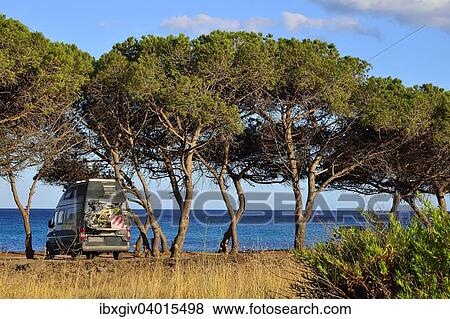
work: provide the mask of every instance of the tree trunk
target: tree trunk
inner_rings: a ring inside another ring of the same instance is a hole
[[[135,243],[134,248],[134,256],[137,257],[143,257],[143,240],[141,235],[139,235],[139,236]]]
[[[15,176],[11,175],[8,175],[8,178],[12,194],[17,207],[22,217],[25,233],[25,254],[27,259],[34,259],[34,251],[32,245],[32,233],[30,223],[30,214],[32,197],[33,197],[37,183],[39,179],[39,173],[34,177],[33,182],[28,195],[27,207],[23,206],[18,195]]]
[[[26,236],[25,241],[25,254],[27,259],[33,259],[34,257],[34,251],[32,245],[32,234],[29,219],[29,214],[25,214],[23,218],[23,222]]]
[[[231,225],[230,223],[232,235],[232,252],[233,254],[237,254],[239,250],[239,244],[237,230],[237,218],[235,214],[231,220]]]
[[[308,190],[306,203],[304,212],[302,213],[302,217],[300,220],[300,228],[297,235],[297,241],[298,245],[294,248],[299,250],[304,249],[305,245],[306,227],[313,214],[314,204],[318,192],[316,188],[316,171],[322,157],[318,155],[311,164],[308,170]]]
[[[152,256],[157,257],[159,256],[161,251],[163,252],[164,253],[168,251],[167,241],[158,223],[151,223],[151,218],[148,214],[147,217],[146,222],[144,226],[146,235],[151,225],[152,228],[153,237],[149,245],[152,249],[144,248],[148,249]],[[142,245],[143,242],[142,233],[137,240],[135,246],[135,256],[141,257],[143,248]],[[160,243],[161,245],[161,250],[160,249]]]
[[[231,219],[229,226],[223,236],[219,246],[219,252],[221,253],[225,253],[225,254],[229,252],[229,243],[231,239],[232,241],[232,252],[234,253],[238,253],[239,247],[238,235],[237,230],[237,225],[240,219],[237,215]]]
[[[152,255],[158,258],[160,251],[160,241],[163,252],[168,252],[168,247],[166,238],[154,214],[154,211],[151,202],[150,197],[150,193],[148,185],[144,175],[141,170],[139,165],[139,161],[133,147],[133,159],[134,167],[140,182],[143,188],[145,197],[143,199],[141,195],[138,190],[136,195],[137,195],[147,212],[146,228],[148,231],[148,224],[151,224],[152,230],[154,236],[152,242]],[[134,140],[130,138],[131,145],[135,146],[134,145]]]
[[[296,245],[294,248],[297,250],[301,250],[305,247],[305,243],[306,229],[307,221],[302,218],[301,218],[297,224],[296,225]]]
[[[160,254],[160,244],[161,236],[160,229],[154,225],[152,225],[152,231],[154,235],[153,239],[152,240],[152,254],[154,257],[158,257]]]
[[[308,193],[308,197],[306,202],[306,206],[304,210],[301,214],[301,217],[298,224],[296,224],[296,237],[297,247],[293,247],[297,250],[301,250],[305,248],[306,229],[307,225],[313,214],[314,202],[317,194],[314,190],[310,189]]]
[[[153,255],[155,256],[159,255],[160,251],[164,253],[166,253],[170,251],[168,247],[168,243],[165,235],[157,220],[153,214],[151,214],[150,219],[150,226],[151,224],[153,234],[154,234],[152,246]]]
[[[399,205],[401,200],[401,196],[399,192],[397,191],[395,191],[393,195],[393,200],[392,205],[390,211],[390,215],[396,215],[398,210]]]
[[[193,199],[193,182],[192,178],[193,160],[193,153],[186,155],[184,172],[185,196],[182,205],[180,208],[180,215],[178,232],[173,242],[171,249],[171,257],[176,258],[180,256],[182,251],[186,236],[189,224],[190,216],[190,212]]]
[[[232,229],[231,224],[230,224],[227,230],[224,234],[219,246],[219,252],[227,254],[229,251],[229,247],[228,247],[230,239],[232,238]]]
[[[179,221],[179,225],[178,232],[175,238],[171,248],[171,257],[176,258],[180,256],[182,251],[186,236],[189,224],[190,214],[190,210],[192,202],[192,189],[186,189],[186,195],[183,207],[182,207]]]
[[[302,202],[301,193],[299,186],[295,187],[293,187],[293,189],[295,200],[295,209],[294,213],[295,223],[295,232],[294,249],[299,250],[303,249],[304,245],[304,240],[306,228],[304,219],[303,218]]]
[[[284,131],[284,137],[287,148],[287,152],[289,163],[290,174],[295,204],[294,218],[295,226],[294,249],[302,249],[304,245],[305,227],[303,223],[303,219],[302,206],[303,206],[302,195],[300,187],[300,180],[297,159],[295,151],[295,147],[293,141],[291,124],[287,120],[288,115],[284,115],[282,120]]]
[[[194,187],[192,174],[193,170],[193,162],[194,152],[198,144],[202,128],[202,126],[198,125],[194,132],[190,143],[187,143],[188,149],[183,149],[183,153],[181,157],[181,168],[183,173],[185,194],[184,200],[181,200],[181,193],[178,184],[174,178],[175,175],[173,170],[172,161],[167,158],[166,168],[168,168],[168,172],[174,194],[180,209],[181,214],[180,215],[178,232],[173,242],[170,250],[172,258],[177,258],[181,255],[189,225],[190,215],[194,192]]]
[[[168,244],[167,238],[166,237],[164,233],[160,227],[161,231],[160,232],[161,252],[165,254],[165,253],[169,253],[170,251]]]
[[[147,234],[148,228],[145,227],[139,217],[134,213],[127,207],[127,209],[130,213],[131,211],[132,218],[140,233],[139,238],[141,238],[143,246],[150,251],[151,251],[150,245]]]
[[[414,198],[413,196],[406,196],[405,199],[413,210],[416,215],[421,221],[421,222],[429,228],[433,227],[432,226],[426,215],[423,212],[415,203]]]
[[[436,190],[436,195],[438,202],[439,206],[442,210],[447,211],[447,206],[445,198],[445,194],[444,187],[437,187]]]
[[[168,252],[168,247],[167,240],[163,233],[161,228],[158,223],[154,215],[149,198],[149,194],[147,185],[143,177],[142,173],[136,165],[135,168],[137,172],[140,180],[144,188],[145,192],[145,198],[142,198],[142,196],[133,183],[132,189],[134,194],[140,201],[145,209],[147,213],[147,219],[149,220],[154,236],[151,247],[147,237],[148,227],[143,225],[138,216],[133,216],[135,223],[140,231],[140,237],[142,237],[143,243],[148,250],[152,252],[153,256],[158,256],[160,251],[159,250],[159,243],[161,240],[161,245],[163,252]],[[119,156],[118,152],[117,147],[110,150],[113,158],[113,167],[115,174],[116,180],[119,181],[120,185],[123,185],[124,181],[124,177],[120,171],[119,160]],[[137,246],[139,243],[137,241]]]
[[[134,255],[136,257],[143,257],[144,255],[144,250],[143,252],[144,247],[146,250],[147,248],[143,246],[143,236],[140,234],[135,244]],[[144,227],[146,235],[147,233],[148,235],[148,230],[150,226],[150,223],[148,215],[147,216],[146,221]]]
[[[234,213],[234,220],[235,226],[233,226],[233,217],[231,217],[229,226],[227,230],[224,234],[221,242],[219,248],[219,252],[224,253],[228,253],[229,251],[228,245],[230,240],[233,239],[233,243],[236,241],[237,245],[232,244],[233,253],[238,253],[239,245],[237,231],[237,225],[242,217],[245,211],[245,196],[244,191],[240,182],[240,178],[236,176],[233,180],[235,189],[238,195],[239,205],[238,211]],[[235,238],[233,238],[233,227],[235,228],[234,233],[235,231]]]

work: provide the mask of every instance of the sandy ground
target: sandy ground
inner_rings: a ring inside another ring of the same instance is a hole
[[[163,255],[158,258],[152,257],[147,257],[137,258],[131,253],[124,253],[122,260],[114,261],[112,254],[105,253],[97,256],[92,260],[87,259],[86,256],[81,256],[74,258],[68,255],[59,255],[51,260],[45,260],[45,252],[35,252],[35,259],[26,259],[24,252],[0,252],[0,261],[15,261],[18,263],[38,263],[41,261],[48,263],[66,261],[81,261],[103,263],[113,262],[116,263],[126,262],[124,263],[137,262],[147,260],[151,262],[161,261],[166,262],[169,264],[174,260],[167,255]],[[219,253],[209,252],[184,252],[178,260],[183,262],[190,261],[194,262],[197,260],[212,259],[216,260],[231,261],[240,263],[259,258],[271,260],[272,259],[292,257],[293,253],[292,251],[284,250],[267,250],[265,251],[244,251],[239,253],[236,257],[231,254],[227,255]]]
[[[88,259],[84,256],[80,256],[75,258],[67,255],[59,255],[50,260],[44,258],[45,252],[35,252],[35,259],[26,259],[23,252],[0,252],[0,268],[11,271],[26,271],[49,272],[56,271],[62,266],[66,269],[80,270],[80,266],[87,270],[94,268],[106,270],[121,270],[125,271],[142,267],[147,267],[153,264],[157,264],[169,269],[181,265],[200,268],[207,264],[229,265],[238,267],[240,265],[261,264],[266,266],[271,269],[276,268],[291,267],[295,262],[295,258],[292,252],[280,250],[281,251],[249,251],[241,252],[236,256],[217,253],[197,252],[184,252],[181,257],[177,259],[170,258],[167,254],[157,258],[153,257],[147,257],[137,258],[131,253],[125,253],[121,260],[114,260],[112,254],[102,254],[92,259]]]

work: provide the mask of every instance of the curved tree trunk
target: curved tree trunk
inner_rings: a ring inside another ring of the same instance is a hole
[[[188,144],[185,139],[183,141],[183,149],[181,157],[181,169],[184,181],[183,181],[185,193],[183,200],[181,194],[174,172],[172,160],[168,157],[166,153],[163,154],[164,160],[174,194],[181,212],[179,222],[178,231],[170,249],[172,258],[177,258],[181,255],[189,225],[191,208],[193,200],[194,190],[193,175],[193,160],[195,149],[198,147],[199,139],[202,129],[202,125],[199,124],[196,128]],[[188,146],[188,150],[184,148],[186,146]]]
[[[141,233],[136,241],[135,248],[135,256],[139,257],[143,257],[143,248],[147,249],[154,257],[158,257],[161,251],[164,253],[168,251],[167,241],[161,228],[160,228],[158,223],[151,224],[149,216],[147,215],[146,222],[144,226],[146,235],[151,225],[152,229],[153,237],[150,245],[151,249],[146,248],[148,247],[143,247],[143,238]]]
[[[230,215],[230,224],[227,230],[224,234],[221,242],[219,246],[219,252],[224,253],[229,253],[229,242],[232,238],[232,251],[235,255],[239,250],[239,243],[238,239],[237,226],[242,216],[245,211],[245,196],[244,191],[241,184],[239,175],[232,178],[233,182],[237,195],[238,193],[239,206],[236,212],[232,208],[230,203],[224,198],[226,205]],[[222,196],[227,196],[227,194],[222,193]],[[232,209],[231,214],[229,209]]]
[[[143,240],[141,235],[139,235],[139,236],[135,243],[134,248],[134,256],[137,257],[142,257],[143,255]]]
[[[444,187],[437,187],[436,190],[436,195],[438,203],[439,206],[442,210],[447,211],[447,204],[445,198],[445,194]]]
[[[152,255],[156,257],[160,255],[160,242],[161,244],[161,248],[164,253],[168,251],[168,247],[167,240],[155,216],[153,208],[150,199],[150,193],[148,185],[144,175],[141,170],[136,154],[133,151],[133,161],[136,172],[144,191],[144,199],[138,191],[138,196],[147,212],[146,228],[148,231],[148,224],[152,227],[153,236],[152,243]],[[129,141],[134,145],[133,138]]]
[[[154,212],[150,200],[150,196],[147,183],[139,167],[139,163],[134,155],[133,160],[137,174],[144,190],[145,196],[141,194],[134,183],[130,178],[123,175],[120,169],[119,163],[119,154],[116,146],[115,148],[110,151],[112,155],[113,159],[112,163],[116,178],[122,186],[125,179],[131,184],[132,193],[139,199],[140,203],[147,212],[147,218],[145,226],[143,225],[138,216],[134,214],[133,218],[140,231],[140,236],[137,242],[135,251],[140,252],[142,249],[140,239],[142,239],[142,242],[147,250],[151,252],[153,256],[159,256],[160,251],[159,246],[160,240],[162,249],[165,253],[168,250],[167,241],[161,228],[154,215]],[[154,236],[151,246],[149,242],[147,234],[149,228],[148,224],[151,225]]]
[[[233,254],[237,254],[239,250],[239,244],[237,230],[237,218],[235,214],[231,220],[231,226],[230,224],[232,231],[232,252]]]
[[[146,228],[140,219],[138,215],[137,215],[130,209],[129,208],[127,204],[127,209],[131,214],[132,219],[138,229],[140,233],[139,238],[141,238],[142,244],[147,249],[150,251],[151,250],[149,241],[148,240],[147,232],[148,228]],[[136,248],[135,252],[137,250]]]
[[[192,177],[193,161],[193,152],[186,156],[185,164],[184,171],[185,169],[184,175],[185,195],[184,199],[180,208],[180,216],[179,223],[178,232],[173,242],[170,250],[171,252],[171,257],[176,258],[180,256],[182,252],[186,236],[188,229],[190,217],[190,212],[193,199],[193,191],[194,189]],[[173,191],[179,191],[178,189]]]
[[[287,148],[287,153],[288,157],[291,181],[295,204],[294,217],[295,226],[294,249],[298,250],[303,249],[304,245],[304,240],[306,229],[304,222],[303,212],[302,209],[303,203],[301,190],[300,185],[300,181],[298,165],[295,150],[292,134],[292,129],[291,124],[287,120],[285,116],[282,120],[284,131],[284,138]]]
[[[229,251],[229,242],[232,236],[232,234],[231,223],[228,228],[224,234],[220,243],[219,248],[219,252],[227,254]]]
[[[32,234],[29,220],[29,216],[28,214],[23,218],[25,232],[26,236],[25,241],[25,255],[27,259],[33,259],[34,257],[34,252],[32,244]]]
[[[17,207],[22,217],[25,234],[25,254],[27,259],[34,259],[34,252],[32,244],[32,234],[30,222],[31,201],[34,194],[37,183],[39,179],[39,173],[33,178],[33,182],[28,195],[27,205],[25,208],[22,204],[18,195],[15,176],[11,175],[8,175],[8,178],[12,194]]]
[[[296,229],[295,227],[296,235],[295,233],[296,239],[294,249],[298,250],[302,250],[305,246],[306,229],[307,221],[302,218],[300,218],[296,224]]]
[[[137,257],[143,257],[145,254],[144,249],[147,249],[147,247],[144,247],[143,244],[143,237],[141,233],[136,241],[134,249],[134,256]],[[148,235],[148,231],[150,224],[148,214],[146,220],[144,227],[146,235],[147,233]]]
[[[141,258],[142,254],[143,248],[147,249],[153,256],[158,257],[160,252],[165,253],[169,253],[168,243],[165,235],[156,219],[154,219],[152,224],[152,219],[148,214],[145,225],[138,226],[140,234],[135,244],[134,255]],[[153,237],[150,244],[148,238],[148,231],[150,227],[152,227]],[[145,234],[145,236],[142,235]]]
[[[167,254],[165,253],[170,253],[170,250],[167,238],[164,233],[164,232],[161,231],[160,237],[161,245],[161,249],[162,253]]]
[[[181,211],[179,222],[178,232],[174,240],[170,250],[171,252],[171,257],[176,258],[180,256],[182,252],[189,224],[190,216],[190,210],[192,202],[192,189],[190,190],[186,189],[186,196],[184,201],[184,205]]]
[[[308,171],[308,191],[307,195],[305,208],[304,210],[300,209],[301,216],[296,224],[296,246],[294,246],[295,249],[300,250],[304,249],[305,245],[306,230],[307,224],[310,220],[313,214],[314,210],[314,203],[318,193],[321,191],[316,188],[316,169],[319,164],[322,157],[318,155],[311,164]],[[299,187],[300,181],[298,181],[296,191],[301,195],[301,191]],[[296,202],[296,210],[298,209],[297,205],[303,204],[300,202],[297,204]]]
[[[399,192],[397,191],[395,191],[393,195],[393,200],[392,205],[390,211],[390,215],[396,215],[398,210],[399,205],[401,200],[401,196]]]
[[[153,213],[152,213],[149,220],[150,221],[150,225],[154,236],[152,242],[152,252],[153,256],[158,256],[160,252],[164,253],[168,253],[170,251],[168,247],[168,243],[165,235],[161,227],[158,222]]]
[[[407,202],[413,210],[416,215],[421,221],[421,222],[429,228],[433,227],[432,226],[426,215],[423,212],[415,203],[415,199],[413,196],[409,195],[409,196],[404,197]]]

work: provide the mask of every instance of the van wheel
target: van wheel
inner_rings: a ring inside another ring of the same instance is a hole
[[[121,252],[113,252],[113,258],[116,260],[121,260],[123,257],[123,253]]]
[[[80,252],[79,252],[74,251],[70,253],[70,256],[73,258],[71,259],[75,259],[79,257],[80,256]]]
[[[45,258],[46,260],[50,259],[54,259],[55,258],[55,254],[51,253],[53,252],[48,251],[47,250],[45,254]]]
[[[86,258],[89,259],[94,259],[95,255],[96,254],[92,252],[90,253],[86,253]]]
[[[55,255],[48,247],[46,244],[45,254],[45,258],[43,259],[54,259]]]

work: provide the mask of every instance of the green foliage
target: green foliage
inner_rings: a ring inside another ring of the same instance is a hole
[[[361,115],[361,122],[378,130],[398,130],[409,136],[416,136],[425,135],[426,132],[431,132],[434,141],[439,142],[448,142],[450,125],[450,101],[448,92],[438,87],[428,84],[418,85],[411,87],[405,87],[401,80],[392,78],[381,78],[371,77],[362,86],[358,97],[359,101],[356,104],[360,105]]]
[[[68,186],[78,181],[93,178],[113,178],[112,174],[109,170],[98,163],[90,163],[87,159],[83,159],[79,154],[64,154],[53,161],[51,166],[44,167],[41,171],[41,180],[47,184],[57,186]]]
[[[325,111],[351,115],[354,111],[349,101],[353,93],[365,77],[368,66],[366,62],[356,58],[340,56],[339,52],[334,45],[317,40],[312,41],[308,39],[301,41],[294,39],[278,39],[275,57],[275,80],[274,95],[279,97],[287,103],[292,103],[304,108],[308,105],[313,105]]]
[[[223,71],[233,75],[238,73],[232,67],[230,62],[225,62],[215,54],[222,56],[227,55],[232,61],[234,52],[233,46],[229,44],[223,46],[223,39],[230,36],[226,33],[215,33],[210,40],[208,35],[192,41],[183,35],[163,37],[147,36],[139,40],[131,38],[122,43],[117,45],[108,53],[102,56],[96,64],[95,74],[88,90],[89,98],[94,99],[111,108],[124,108],[145,110],[164,116],[166,120],[176,122],[172,129],[178,128],[180,124],[185,128],[177,134],[192,132],[200,126],[206,135],[210,134],[209,130],[213,130],[217,133],[239,133],[242,129],[238,108],[227,100],[222,91],[215,84],[219,82],[224,83]],[[138,122],[145,117],[140,116],[134,120]],[[127,109],[120,112],[126,115]]]
[[[71,105],[79,96],[81,87],[87,80],[92,69],[92,58],[86,53],[80,51],[76,46],[51,42],[40,33],[30,31],[20,22],[0,16],[0,121],[7,122],[18,118],[23,118],[30,113],[48,115],[56,109],[64,108]]]
[[[351,298],[450,298],[450,216],[445,212],[426,203],[424,210],[432,225],[431,229],[423,225],[418,219],[414,219],[409,226],[403,227],[395,217],[391,217],[388,225],[382,227],[374,225],[365,229],[339,229],[338,238],[332,242],[319,244],[315,248],[298,253],[300,260],[307,268],[302,278],[294,286],[299,295],[316,298],[330,297]]]
[[[0,14],[0,175],[15,175],[27,168],[32,167],[39,169],[46,165],[50,165],[53,158],[59,155],[76,143],[72,120],[72,107],[81,97],[81,88],[87,82],[92,71],[92,57],[88,54],[79,50],[76,46],[57,42],[51,42],[40,33],[32,32],[17,20],[7,19]]]

